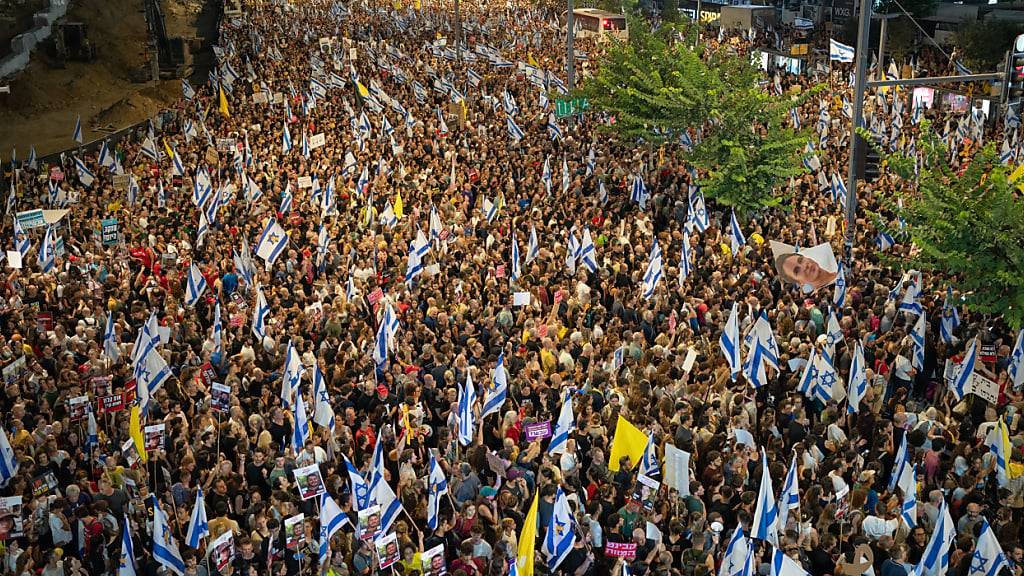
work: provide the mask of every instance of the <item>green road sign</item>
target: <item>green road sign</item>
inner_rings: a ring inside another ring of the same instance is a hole
[[[557,117],[562,118],[576,114],[581,114],[589,108],[589,102],[584,98],[570,99],[572,100],[556,99],[555,102],[555,112]]]

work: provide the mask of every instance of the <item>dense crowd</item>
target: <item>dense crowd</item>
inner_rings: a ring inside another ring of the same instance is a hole
[[[731,212],[708,201],[707,224],[692,209],[700,176],[687,164],[685,139],[656,148],[612,138],[598,128],[613,119],[593,111],[569,121],[551,114],[565,80],[565,32],[553,10],[461,4],[464,46],[455,46],[453,10],[442,2],[400,7],[308,1],[253,3],[222,21],[211,81],[184,86],[181,102],[146,133],[91,153],[68,153],[59,166],[20,166],[4,226],[10,237],[15,213],[46,207],[41,227],[20,220],[8,250],[24,258],[1,285],[0,348],[3,370],[0,513],[4,574],[423,574],[442,569],[461,576],[521,574],[772,575],[991,576],[1024,573],[1021,394],[1012,332],[999,320],[961,307],[947,277],[904,270],[898,262],[914,248],[905,236],[884,234],[867,214],[878,209],[878,191],[912,193],[913,185],[884,170],[879,179],[861,183],[854,252],[842,285],[808,293],[779,277],[768,241],[806,247],[828,242],[842,254],[843,217],[833,175],[845,175],[849,131],[847,65],[830,66],[832,91],[808,100],[796,114],[814,128],[806,174],[788,184],[792,204],[730,225]],[[865,122],[887,148],[912,151],[924,115],[952,148],[951,162],[968,162],[980,142],[1016,138],[1011,126],[940,102],[923,111],[904,90],[868,96]],[[734,309],[743,336],[764,316],[777,343],[777,361],[759,388],[730,366],[718,343]],[[841,383],[824,396],[803,392],[807,358],[823,353],[845,383],[857,356],[864,384],[855,401]],[[973,345],[977,372],[998,383],[997,398],[949,390]],[[816,78],[769,69],[765,89],[785,94],[808,90]],[[749,53],[756,38],[711,30],[701,49]],[[643,288],[654,239],[664,254],[663,277],[648,298]],[[579,37],[577,70],[585,77],[599,62],[601,45]],[[1004,565],[986,564],[993,536],[1002,546]],[[912,334],[922,311],[928,322],[918,349]],[[635,201],[638,176],[644,181],[643,207]]]

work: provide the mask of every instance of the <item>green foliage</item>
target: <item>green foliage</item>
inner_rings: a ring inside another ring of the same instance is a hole
[[[679,4],[679,0],[663,0],[661,14],[662,19],[666,22],[674,23],[680,21]]]
[[[906,18],[899,18],[888,23],[887,30],[887,51],[892,57],[898,61],[905,61],[917,45],[917,31],[912,22]]]
[[[581,95],[588,98],[593,108],[613,114],[617,121],[609,128],[622,137],[657,143],[673,140],[684,130],[703,127],[703,139],[690,154],[689,160],[707,175],[700,183],[705,194],[745,215],[763,208],[779,205],[785,198],[776,193],[788,179],[802,172],[801,155],[807,140],[805,133],[792,130],[788,118],[790,109],[801,104],[821,86],[796,99],[769,95],[758,82],[764,77],[746,58],[723,50],[707,54],[705,58],[691,48],[693,42],[677,41],[679,28],[665,24],[653,34],[643,22],[630,22],[630,41],[613,45],[592,78],[581,88]]]
[[[904,209],[898,211],[906,222],[911,238],[920,251],[907,263],[908,267],[939,272],[951,276],[955,285],[965,296],[968,307],[978,312],[1000,315],[1014,330],[1024,326],[1024,200],[1014,183],[1010,183],[1011,168],[1001,164],[994,143],[981,150],[961,175],[948,165],[946,147],[931,130],[926,129],[918,144],[918,155],[925,160],[917,179],[917,194],[903,194]],[[908,180],[915,178],[913,159],[897,155],[889,157],[890,170]]]
[[[1024,24],[1002,20],[987,20],[966,24],[959,27],[955,35],[954,42],[965,66],[976,72],[986,72],[1000,69],[1006,51],[1010,49],[1014,39],[1017,35],[1024,31]]]

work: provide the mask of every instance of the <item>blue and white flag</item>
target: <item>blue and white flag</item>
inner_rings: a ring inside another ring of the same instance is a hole
[[[457,436],[459,443],[463,446],[468,446],[473,443],[475,434],[474,411],[474,405],[476,402],[476,389],[469,372],[467,370],[465,385],[459,390],[457,420]]]
[[[167,521],[166,517],[159,504],[157,497],[153,493],[152,497],[153,505],[153,535],[152,540],[153,546],[152,555],[156,561],[178,576],[184,576],[186,567]]]
[[[915,486],[916,478],[913,474],[912,458],[910,453],[910,449],[904,434],[894,458],[892,470],[887,488],[889,492],[894,492],[897,487],[906,492],[910,490]]]
[[[319,565],[322,566],[327,562],[330,548],[329,543],[334,534],[343,526],[349,522],[347,516],[343,513],[338,505],[328,492],[324,492],[320,497],[319,523],[320,527],[319,542]]]
[[[182,81],[182,92],[185,99],[190,101],[194,99],[196,94],[195,91],[187,80],[183,78]]]
[[[104,334],[103,347],[104,354],[113,362],[117,362],[120,356],[120,352],[114,327],[113,313],[109,311],[107,318]]]
[[[433,450],[429,451],[430,456],[428,470],[428,496],[427,527],[432,530],[436,529],[439,523],[439,509],[441,497],[448,493],[448,484],[445,475],[434,454]]]
[[[915,481],[910,488],[904,491],[901,507],[900,517],[907,525],[911,530],[917,526],[917,510],[916,483]],[[911,477],[916,478],[916,464],[911,466]]]
[[[953,293],[952,286],[947,286],[946,295],[943,304],[942,316],[940,322],[940,335],[943,341],[948,344],[953,344],[956,340],[954,333],[960,325],[960,320],[957,308],[955,304]]]
[[[55,257],[54,242],[52,226],[47,226],[44,240],[40,247],[38,255],[38,263],[43,274],[48,274],[54,271],[55,264]]]
[[[350,484],[352,502],[352,506],[355,511],[362,510],[370,506],[370,494],[369,485],[363,476],[359,471],[345,455],[342,455],[349,478]]]
[[[563,156],[562,169],[562,193],[565,194],[568,192],[570,185],[570,176],[566,156]]]
[[[335,425],[335,414],[330,399],[325,380],[317,362],[313,364],[313,388],[314,408],[313,421],[318,425],[332,431],[332,438]]]
[[[1008,374],[1015,390],[1019,390],[1024,383],[1024,329],[1018,332],[1015,344],[1010,356],[1007,368]]]
[[[519,245],[518,244],[515,233],[513,231],[511,242],[511,270],[510,279],[514,282],[520,279],[522,273],[521,270]]]
[[[552,140],[563,140],[563,132],[557,122],[554,112],[551,112],[548,117],[546,128],[548,131],[549,135]]]
[[[706,209],[703,195],[697,187],[692,187],[689,197],[689,223],[701,233],[704,233],[710,225],[709,216]]]
[[[256,303],[254,307],[253,314],[252,333],[256,337],[258,342],[263,342],[266,336],[266,328],[267,320],[270,314],[270,309],[264,296],[260,285],[256,285],[255,289],[256,293]]]
[[[925,333],[927,325],[926,318],[926,313],[922,311],[910,334],[909,335],[913,344],[913,352],[912,363],[913,367],[920,371],[924,369],[925,353]]]
[[[766,364],[777,370],[779,369],[779,348],[768,319],[766,311],[762,310],[758,318],[744,339],[748,349],[747,357],[743,366],[743,373],[754,388],[758,389],[768,383],[765,368]]]
[[[866,367],[862,344],[858,340],[855,344],[853,356],[851,362],[849,381],[848,403],[847,410],[851,414],[860,412],[860,402],[866,393],[867,389]]]
[[[572,550],[575,542],[575,533],[573,529],[574,519],[565,494],[560,485],[557,490],[551,517],[547,527],[542,549],[547,558],[547,565],[550,572],[554,573]]]
[[[853,63],[855,52],[853,47],[841,43],[833,39],[830,39],[830,60],[845,63]]]
[[[801,564],[777,548],[773,548],[772,557],[770,567],[769,576],[810,576],[810,574],[803,568]]]
[[[660,248],[656,237],[655,236],[649,257],[648,266],[642,280],[642,295],[645,300],[651,300],[663,274],[663,261],[662,252]]]
[[[683,240],[681,246],[681,252],[679,266],[679,287],[682,288],[685,281],[692,272],[692,261],[693,259],[691,251],[689,233],[684,230],[683,235]]]
[[[954,379],[950,386],[950,390],[954,395],[957,401],[961,400],[965,394],[971,390],[977,357],[977,338],[972,340],[962,361],[956,369]]]
[[[294,413],[293,432],[291,441],[293,453],[297,456],[302,450],[311,433],[305,406],[305,402],[300,391],[296,388],[294,399]]]
[[[731,252],[734,256],[739,254],[739,250],[745,243],[745,237],[743,234],[736,217],[735,210],[732,210],[730,224],[730,231],[729,235],[730,239]]]
[[[826,327],[826,340],[823,349],[823,354],[828,362],[834,364],[835,356],[835,349],[837,345],[845,341],[844,335],[840,326],[834,309],[829,306],[829,315]]]
[[[800,499],[796,461],[796,455],[794,454],[781,491],[778,504],[779,523],[778,524],[780,530],[784,533],[788,522],[789,510],[800,508]]]
[[[23,259],[26,257],[31,249],[31,243],[27,234],[23,230],[17,217],[15,217],[13,226],[14,246],[20,252]]]
[[[840,309],[844,307],[847,293],[847,283],[844,264],[839,263],[835,284],[835,288],[833,298],[833,302],[836,307]]]
[[[579,253],[576,259],[585,266],[590,273],[595,273],[598,268],[596,256],[596,248],[590,233],[589,228],[585,228],[582,240],[579,246]]]
[[[72,139],[77,142],[80,144],[83,143],[83,136],[81,122],[81,117],[82,116],[78,115],[73,131]]]
[[[948,510],[945,498],[943,498],[940,507],[936,524],[918,565],[915,570],[923,576],[944,576],[948,568],[949,562],[949,553],[957,532],[956,526]]]
[[[983,518],[980,533],[977,539],[973,556],[967,576],[997,576],[1005,568],[1012,572],[1013,568],[1010,565],[993,530],[986,519]]]
[[[528,265],[539,256],[539,244],[535,226],[531,225],[531,230],[529,240],[528,249],[525,262]]]
[[[642,210],[646,209],[647,200],[649,199],[649,192],[645,184],[641,174],[638,173],[633,175],[633,179],[631,187],[631,202],[639,204]]]
[[[210,535],[204,497],[201,487],[197,487],[197,494],[190,520],[186,537],[186,545],[194,549],[198,549],[202,539]]]
[[[305,369],[301,359],[291,340],[289,340],[286,353],[285,364],[282,372],[281,383],[280,397],[282,401],[282,406],[286,409],[293,408],[293,399],[298,392],[301,383],[301,379]]]
[[[190,266],[187,282],[186,297],[185,302],[187,307],[195,307],[199,302],[203,294],[208,286],[205,278],[194,262]]]
[[[656,448],[653,437],[654,436],[648,435],[648,440],[641,458],[640,463],[639,474],[647,477],[656,479],[661,477],[661,471],[659,462],[657,458]]]
[[[0,427],[0,487],[6,487],[10,480],[14,478],[17,474],[20,466],[5,430]]]
[[[91,187],[95,180],[95,175],[85,164],[81,159],[74,155],[73,160],[75,165],[80,183],[86,187]]]
[[[555,426],[547,451],[550,454],[559,454],[564,453],[570,434],[576,429],[575,418],[572,403],[573,394],[567,390],[562,396],[562,403],[558,419]]]
[[[728,319],[719,341],[720,347],[729,365],[732,381],[735,381],[740,372],[742,367],[740,355],[740,339],[738,319],[737,317],[738,309],[736,302],[734,302]]]
[[[134,548],[131,536],[131,528],[129,516],[125,513],[121,541],[121,548],[117,576],[136,576]],[[0,430],[1,435],[3,430]]]
[[[542,176],[542,180],[544,184],[547,195],[550,195],[552,190],[553,184],[553,179],[552,172],[550,164],[550,158],[548,155],[545,159],[543,167]]]
[[[888,232],[882,231],[876,237],[874,241],[875,244],[878,249],[883,252],[887,251],[896,245],[892,236]]]
[[[492,413],[499,412],[507,397],[508,387],[508,372],[504,365],[504,354],[500,353],[495,367],[492,372],[491,381],[491,385],[487,388],[484,399],[484,403],[481,415],[481,419]]]
[[[515,121],[512,115],[508,115],[506,120],[508,133],[514,144],[518,144],[522,140],[525,135],[524,131],[521,129]]]
[[[292,141],[286,120],[283,124],[282,141],[282,146],[281,150],[283,155],[287,155],[292,150],[293,146]]]
[[[272,216],[267,222],[259,237],[255,250],[257,256],[261,257],[269,264],[273,264],[279,256],[283,253],[289,242],[289,237],[283,227]]]
[[[595,151],[592,145],[589,149],[586,162],[586,176],[588,177],[594,175],[596,166]]]
[[[740,574],[747,559],[750,549],[750,544],[743,531],[742,525],[738,525],[734,531],[728,543],[719,569],[718,576],[736,576]]]
[[[762,475],[755,510],[751,526],[751,537],[756,539],[765,540],[776,546],[778,542],[779,516],[778,505],[773,492],[768,462],[764,448],[761,448],[761,455]]]

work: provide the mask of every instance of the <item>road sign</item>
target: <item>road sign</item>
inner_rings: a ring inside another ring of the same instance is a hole
[[[570,99],[572,100],[556,99],[555,102],[555,112],[557,117],[562,118],[575,114],[581,114],[589,108],[589,102],[584,98]]]

